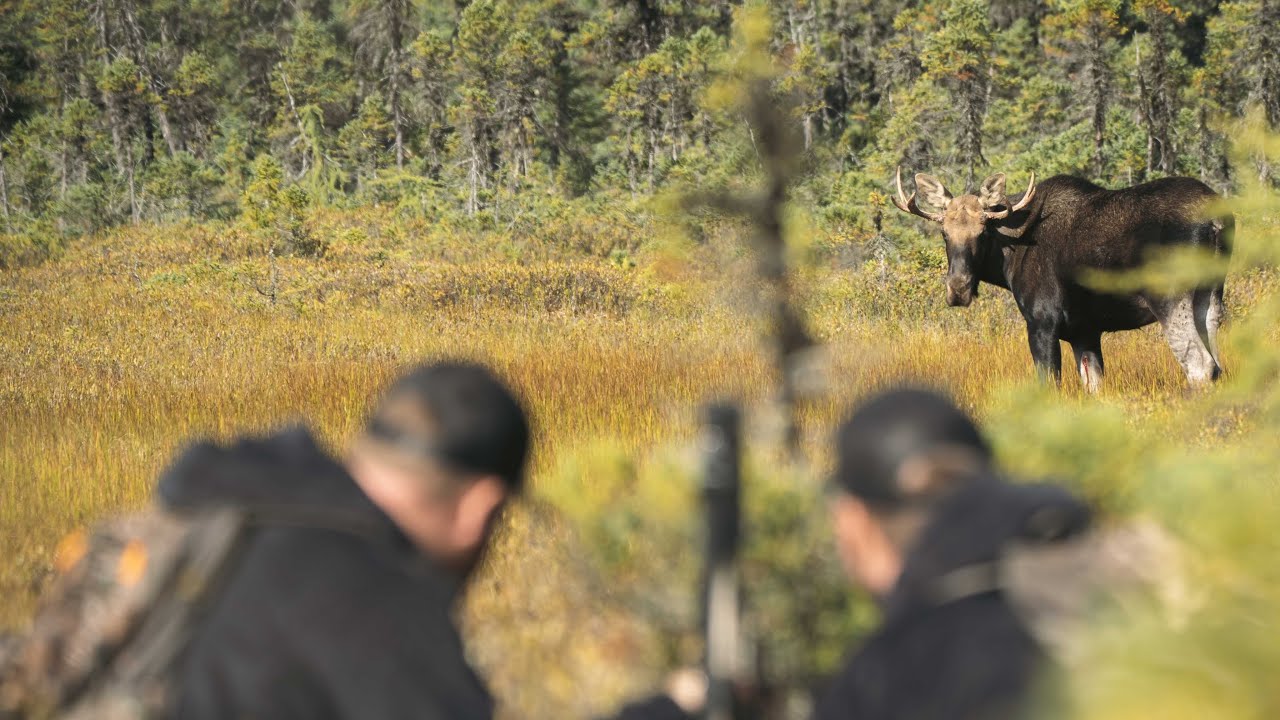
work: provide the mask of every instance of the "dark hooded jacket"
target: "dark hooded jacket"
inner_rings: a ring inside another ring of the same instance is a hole
[[[1047,485],[1019,485],[984,479],[967,486],[942,502],[905,562],[903,574],[885,603],[883,624],[854,655],[821,696],[815,712],[816,719],[874,718],[878,720],[1004,720],[1010,718],[1044,717],[1057,701],[1036,693],[1048,687],[1040,682],[1051,665],[1048,657],[1011,606],[1001,586],[997,562],[1003,548],[1012,542],[1045,543],[1076,535],[1088,526],[1089,510],[1062,489]]]
[[[841,672],[820,692],[814,714],[816,720],[1005,720],[1049,717],[1060,701],[1042,681],[1052,662],[1008,602],[998,571],[998,560],[1009,543],[1049,543],[1075,536],[1087,529],[1089,509],[1058,486],[1020,485],[984,478],[966,486],[941,502],[904,564],[903,573],[885,603],[883,625],[854,652]],[[689,717],[665,697],[626,707],[616,720],[678,720]]]
[[[489,718],[493,704],[482,682],[465,661],[460,638],[450,618],[459,580],[426,561],[335,461],[322,452],[306,430],[296,429],[259,441],[243,441],[226,448],[204,443],[187,450],[163,476],[158,489],[161,502],[177,511],[231,505],[260,510],[267,520],[252,535],[191,641],[178,672],[172,717],[185,719],[391,718],[440,719]]]

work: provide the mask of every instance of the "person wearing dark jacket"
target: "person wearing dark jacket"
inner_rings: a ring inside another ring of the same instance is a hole
[[[530,437],[524,412],[510,392],[485,369],[471,364],[441,363],[417,369],[394,384],[342,461],[328,456],[305,429],[294,429],[260,440],[246,440],[227,447],[201,443],[186,451],[160,479],[161,502],[177,510],[226,505],[265,509],[294,521],[258,528],[204,621],[196,631],[180,666],[172,717],[184,719],[392,718],[459,719],[491,717],[493,703],[481,679],[468,666],[451,614],[458,591],[480,558],[492,524],[507,498],[520,491]]]
[[[989,447],[972,421],[944,397],[930,391],[899,389],[880,394],[858,408],[836,433],[837,467],[831,485],[830,509],[837,549],[847,575],[878,599],[884,617],[879,628],[851,653],[844,667],[818,692],[813,717],[819,720],[999,720],[1042,716],[1060,699],[1039,693],[1052,661],[1012,605],[998,568],[1007,547],[1054,543],[1081,535],[1090,522],[1089,508],[1061,489],[1050,485],[1024,485],[1005,482],[993,474]],[[693,716],[700,700],[682,702],[683,709],[666,696],[625,708],[621,720],[674,720]]]
[[[820,695],[814,716],[822,720],[841,718],[984,720],[1038,716],[1050,703],[1039,692],[1050,662],[1047,654],[1012,607],[999,572],[1001,556],[1009,545],[1052,543],[1080,535],[1089,524],[1089,508],[1057,486],[1010,484],[993,475],[988,446],[971,420],[945,398],[930,392],[903,388],[880,395],[859,408],[837,433],[838,458],[831,508],[838,551],[848,574],[880,600],[884,621]]]

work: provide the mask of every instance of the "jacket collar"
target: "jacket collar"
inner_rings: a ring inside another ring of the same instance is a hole
[[[1088,527],[1091,513],[1086,505],[1058,486],[1046,484],[1017,484],[988,476],[969,483],[941,501],[904,563],[903,572],[886,601],[886,622],[974,596],[1001,591],[1004,586],[999,571],[1001,554],[1011,542],[1050,543],[1076,536]]]
[[[357,535],[379,549],[378,557],[394,563],[405,573],[429,579],[435,585],[446,588],[451,598],[457,595],[462,581],[419,552],[385,513],[367,496],[343,466],[323,449],[305,426],[297,425],[264,437],[240,439],[226,446],[204,441],[188,446],[161,476],[157,486],[157,502],[166,509],[180,514],[221,507],[233,507],[247,511],[251,522],[262,525],[322,528]]]

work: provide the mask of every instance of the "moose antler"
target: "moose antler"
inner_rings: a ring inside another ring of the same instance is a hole
[[[988,220],[1003,219],[1027,206],[1033,198],[1036,190],[1035,175],[1034,170],[1031,175],[1028,187],[1022,198],[1014,205],[1009,208],[1007,198],[1004,203],[1006,207],[1005,210],[993,212],[988,211],[984,211],[984,219]]]
[[[892,198],[894,203],[900,210],[932,221],[941,223],[945,216],[941,213],[932,213],[922,210],[916,202],[916,194],[914,191],[909,198],[905,195],[902,185],[901,176],[901,167],[898,166],[896,174],[896,181],[897,197]]]

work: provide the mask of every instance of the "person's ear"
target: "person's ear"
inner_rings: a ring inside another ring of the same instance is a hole
[[[508,497],[505,485],[497,476],[484,476],[468,483],[458,496],[452,532],[454,548],[463,549],[479,549],[486,541],[496,513]]]

